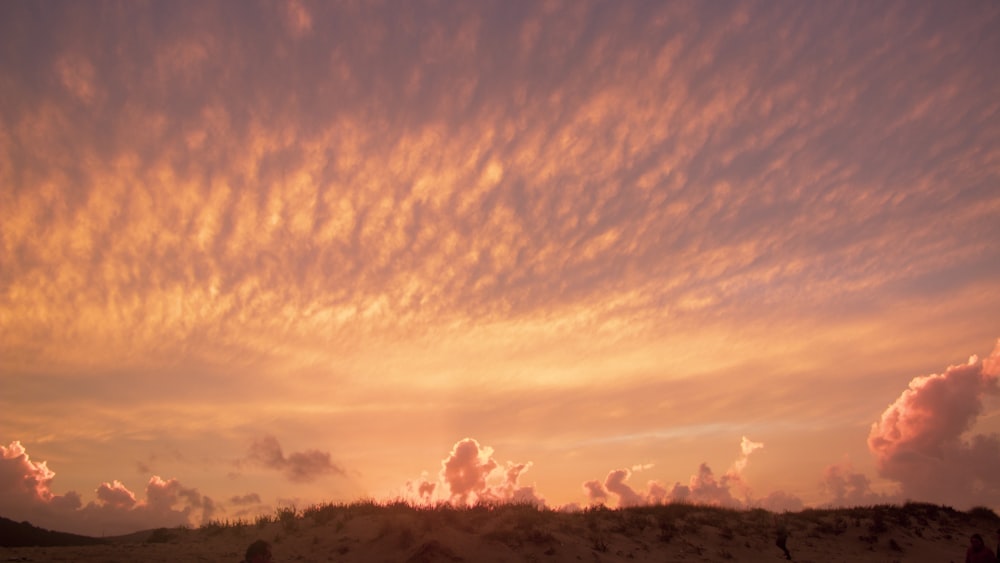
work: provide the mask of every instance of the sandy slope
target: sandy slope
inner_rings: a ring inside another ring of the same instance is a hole
[[[969,535],[978,531],[992,544],[1000,519],[988,511],[965,513],[930,505],[915,504],[904,507],[874,507],[825,511],[813,510],[779,516],[761,510],[737,512],[715,508],[677,505],[620,510],[599,510],[570,514],[536,510],[526,506],[458,510],[441,508],[420,510],[398,506],[329,506],[304,518],[273,521],[262,525],[212,526],[196,530],[170,529],[101,546],[69,547],[0,548],[0,561],[149,562],[204,561],[237,563],[249,542],[261,538],[272,542],[275,561],[413,562],[590,561],[784,561],[784,557],[774,540],[780,518],[791,533],[787,544],[795,562],[963,562]]]

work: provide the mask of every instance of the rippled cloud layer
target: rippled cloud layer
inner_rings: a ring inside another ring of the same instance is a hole
[[[777,469],[807,427],[850,443],[824,464],[834,496],[876,493],[843,455],[867,455],[866,428],[911,376],[993,345],[1000,302],[1000,82],[992,57],[1000,48],[1000,8],[988,2],[866,4],[595,2],[359,3],[226,1],[134,4],[10,3],[0,8],[0,246],[0,423],[24,443],[52,444],[49,454],[72,460],[78,440],[122,444],[116,463],[167,464],[167,451],[196,451],[206,472],[227,470],[237,458],[311,488],[338,480],[356,489],[387,487],[426,466],[426,461],[390,475],[388,459],[441,449],[468,435],[496,445],[523,444],[513,457],[534,460],[538,479],[546,456],[588,456],[552,497],[579,503],[579,482],[591,482],[593,495],[630,491],[627,470],[602,482],[608,450],[627,468],[698,436],[713,456],[678,459],[676,480],[710,457],[716,466],[730,462],[731,444],[746,434],[769,444],[758,463]],[[876,461],[884,479],[903,480],[898,457],[884,446]],[[227,488],[214,498],[240,498],[257,485]],[[273,436],[293,436],[286,458]],[[169,456],[180,472],[191,457]]]

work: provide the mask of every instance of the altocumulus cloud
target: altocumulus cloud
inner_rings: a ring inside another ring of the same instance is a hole
[[[91,336],[110,349],[256,358],[254,352],[294,362],[294,351],[261,342],[302,342],[312,350],[327,350],[358,334],[451,325],[454,316],[501,321],[611,300],[617,316],[640,310],[653,318],[702,309],[750,315],[804,295],[822,307],[859,287],[918,286],[923,277],[957,268],[979,280],[992,272],[969,266],[996,259],[992,157],[993,129],[980,126],[995,115],[996,76],[956,62],[976,62],[988,70],[996,14],[918,6],[894,9],[901,25],[875,7],[843,12],[818,5],[722,9],[709,5],[571,2],[561,8],[531,3],[485,2],[455,10],[424,10],[418,2],[367,18],[348,5],[292,2],[249,6],[235,14],[215,3],[188,10],[156,10],[130,3],[106,12],[11,5],[1,31],[7,52],[32,53],[14,75],[0,120],[0,200],[5,210],[0,253],[5,265],[4,361],[19,365],[92,353]],[[943,43],[884,42],[902,26]],[[952,217],[962,217],[963,231],[947,228]],[[799,25],[822,20],[823,34]]]

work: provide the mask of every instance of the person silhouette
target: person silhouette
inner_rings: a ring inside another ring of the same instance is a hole
[[[786,559],[791,560],[792,558],[788,549],[787,548],[787,540],[790,535],[786,524],[783,519],[776,519],[776,538],[775,545],[781,549],[785,555]]]
[[[246,551],[243,563],[272,563],[272,558],[271,547],[269,543],[263,540],[257,540],[249,545]]]
[[[965,563],[996,563],[996,555],[989,548],[985,546],[984,540],[980,534],[976,533],[970,537],[970,546],[967,550],[966,554]]]

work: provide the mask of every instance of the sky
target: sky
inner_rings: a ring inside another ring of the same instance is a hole
[[[1000,509],[1000,75],[1000,4],[993,2],[672,2],[504,1],[323,2],[265,1],[2,2],[0,21],[0,516],[93,536],[270,514],[279,507],[368,499],[461,504],[512,500],[567,510],[681,501],[776,510],[911,501]]]

